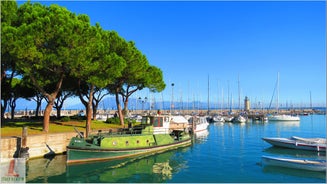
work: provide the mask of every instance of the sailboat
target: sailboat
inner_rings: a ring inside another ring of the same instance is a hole
[[[278,109],[279,105],[279,74],[278,72],[277,79],[277,103],[276,105],[277,113],[272,115],[269,115],[268,118],[269,121],[300,121],[300,117],[299,116],[284,114],[279,114],[279,107]]]

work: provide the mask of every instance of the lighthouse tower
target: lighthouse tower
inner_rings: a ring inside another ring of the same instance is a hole
[[[248,97],[246,95],[244,102],[244,110],[248,112],[250,109],[250,101]]]

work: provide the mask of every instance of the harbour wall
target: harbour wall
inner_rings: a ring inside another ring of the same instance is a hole
[[[75,132],[71,132],[67,133],[58,133],[48,134],[34,135],[30,135],[26,137],[26,142],[22,141],[22,138],[17,136],[11,137],[1,137],[1,158],[12,158],[18,156],[19,152],[22,147],[22,142],[28,147],[29,158],[33,158],[49,156],[51,155],[64,153],[66,150],[66,146],[68,145],[71,138],[76,136],[78,134]]]

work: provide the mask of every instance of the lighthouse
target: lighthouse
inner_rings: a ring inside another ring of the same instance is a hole
[[[250,101],[248,97],[246,95],[244,102],[244,110],[248,112],[250,109]]]

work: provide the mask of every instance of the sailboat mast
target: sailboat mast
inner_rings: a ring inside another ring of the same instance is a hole
[[[240,110],[241,104],[240,106],[241,102],[240,91],[240,83],[239,74],[238,76],[238,108],[239,112]]]
[[[310,92],[310,108],[312,111],[312,104],[311,91]]]
[[[207,112],[209,116],[209,107],[210,99],[209,101],[210,97],[210,87],[209,78],[209,74],[208,77],[208,93],[207,106]]]
[[[279,113],[279,71],[277,74],[277,106],[276,104],[277,109],[277,113]]]
[[[228,82],[228,93],[227,91],[228,95],[227,93],[228,97],[228,102],[227,103],[229,104],[227,104],[229,108],[230,109],[231,109],[230,102],[230,92],[229,83],[229,79]]]

